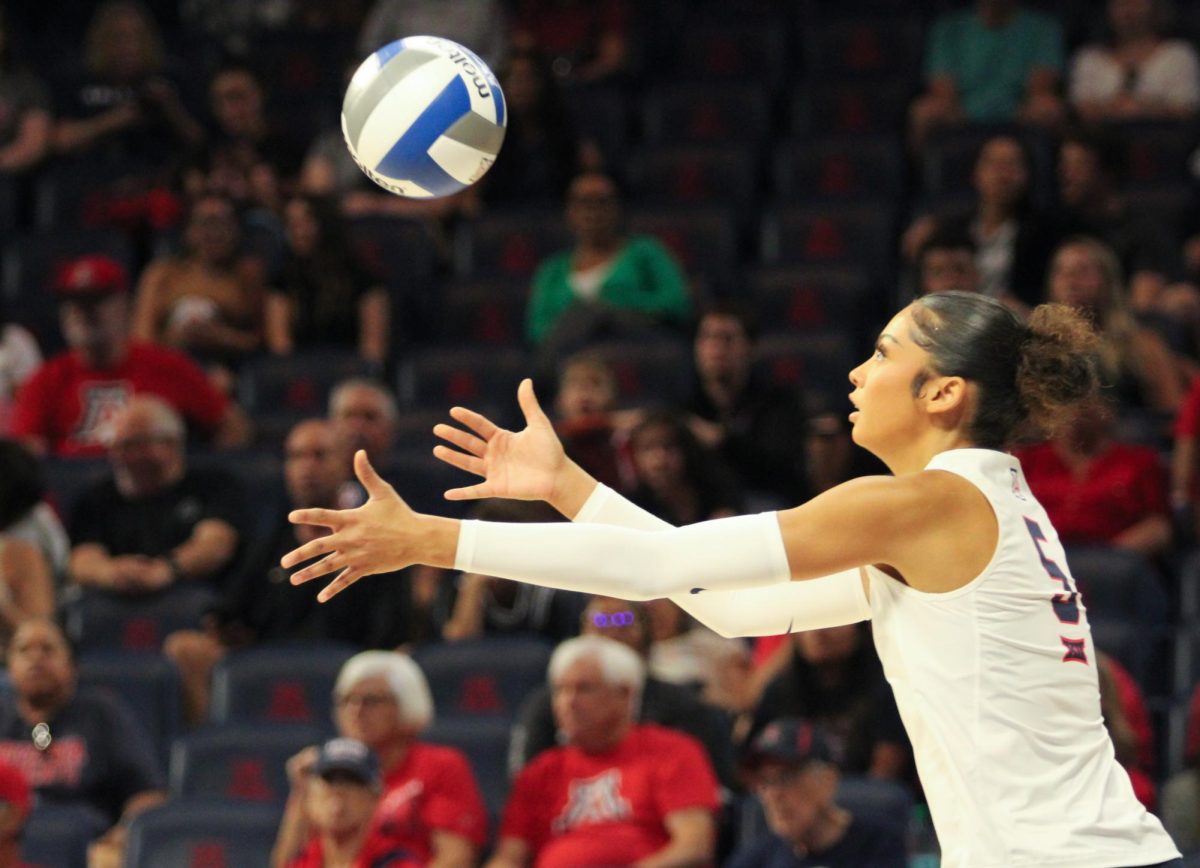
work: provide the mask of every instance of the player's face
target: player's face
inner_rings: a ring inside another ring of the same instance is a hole
[[[569,743],[586,749],[591,746],[605,744],[631,720],[632,710],[628,688],[610,684],[605,681],[599,662],[593,659],[582,658],[567,668],[552,685],[552,705],[557,726]]]
[[[384,676],[370,676],[363,678],[335,696],[335,722],[340,735],[361,741],[375,751],[405,736],[407,732],[403,724],[399,706]]]
[[[14,634],[8,653],[8,670],[18,694],[39,707],[65,700],[74,689],[74,667],[66,641],[58,627],[47,621],[35,620],[23,623]]]
[[[870,358],[850,372],[850,381],[855,387],[849,398],[856,409],[849,414],[854,442],[878,456],[884,456],[906,443],[925,421],[912,391],[913,380],[928,369],[929,355],[913,341],[910,309],[906,308],[894,317],[884,329]]]
[[[342,775],[331,774],[328,779],[318,776],[311,777],[306,794],[307,808],[313,824],[318,832],[340,838],[345,838],[365,828],[371,819],[377,803],[377,796],[368,786]]]

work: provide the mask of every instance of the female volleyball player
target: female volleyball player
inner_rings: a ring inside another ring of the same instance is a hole
[[[1062,305],[1039,306],[1025,325],[1004,306],[980,295],[951,293],[923,297],[893,318],[879,338],[873,356],[850,373],[854,440],[884,460],[895,476],[855,479],[791,510],[669,528],[595,482],[565,458],[526,381],[518,393],[529,427],[514,435],[459,407],[452,414],[474,434],[440,425],[438,433],[464,451],[437,447],[440,457],[485,479],[451,496],[545,498],[576,523],[569,525],[514,525],[456,521],[414,513],[374,472],[361,451],[354,464],[371,499],[356,511],[298,510],[291,520],[330,528],[330,534],[301,546],[283,559],[285,569],[322,556],[292,576],[296,584],[339,571],[320,596],[323,601],[363,576],[425,563],[573,590],[639,599],[669,596],[725,634],[781,633],[873,619],[876,644],[911,740],[947,868],[1014,865],[1093,868],[1182,864],[1162,825],[1138,803],[1101,720],[1094,647],[1057,535],[1025,484],[1018,461],[1003,451],[1026,425],[1046,427],[1097,388],[1090,355],[1095,339],[1083,320]]]

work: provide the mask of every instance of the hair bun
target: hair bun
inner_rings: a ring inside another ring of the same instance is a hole
[[[1040,305],[1029,315],[1016,374],[1017,392],[1029,423],[1043,433],[1052,434],[1068,422],[1073,414],[1067,411],[1095,396],[1100,386],[1095,362],[1100,340],[1089,322],[1080,312],[1069,306],[1057,303]]]

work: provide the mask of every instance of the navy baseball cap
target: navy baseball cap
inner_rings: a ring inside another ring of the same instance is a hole
[[[378,789],[382,783],[379,763],[373,752],[362,742],[347,738],[336,738],[328,741],[322,746],[320,753],[312,768],[312,774],[322,777],[337,773],[349,776],[367,786]]]
[[[828,743],[819,727],[797,718],[781,718],[771,722],[759,732],[744,752],[742,764],[751,768],[771,762],[793,765],[799,765],[812,760],[827,762],[832,761],[832,754]]]

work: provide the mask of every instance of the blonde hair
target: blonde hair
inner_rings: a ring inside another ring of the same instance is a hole
[[[346,692],[363,679],[378,676],[385,680],[398,705],[402,721],[417,732],[427,728],[434,720],[434,704],[427,680],[420,668],[409,656],[397,652],[377,651],[365,651],[351,657],[341,668],[334,687],[335,697]]]

